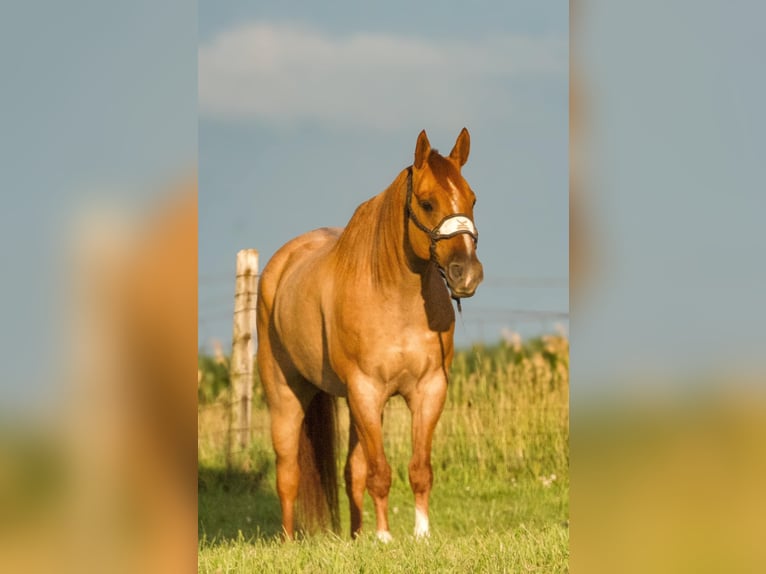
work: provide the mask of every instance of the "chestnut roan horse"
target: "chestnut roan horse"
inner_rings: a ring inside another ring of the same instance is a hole
[[[460,173],[469,155],[470,136],[464,127],[447,158],[432,149],[424,130],[418,135],[413,165],[403,170],[386,190],[359,206],[345,228],[321,228],[298,237],[280,248],[265,268],[260,279],[257,308],[258,366],[269,408],[284,536],[292,540],[295,531],[294,508],[297,499],[304,526],[330,522],[334,532],[339,530],[335,445],[335,396],[347,397],[351,417],[348,458],[345,468],[346,489],[350,502],[352,537],[360,533],[364,490],[368,489],[375,505],[377,538],[385,542],[391,540],[387,514],[391,470],[383,450],[382,417],[384,405],[394,393],[403,396],[412,414],[412,454],[408,476],[415,499],[415,537],[429,535],[428,501],[433,479],[430,456],[433,433],[444,405],[453,350],[455,316],[451,299],[470,298],[483,278],[483,268],[476,255],[478,233],[473,222],[475,195]]]

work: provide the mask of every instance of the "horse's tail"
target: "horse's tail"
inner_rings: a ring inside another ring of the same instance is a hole
[[[336,398],[320,390],[310,404],[306,412],[300,438],[299,452],[300,480],[297,505],[298,515],[303,527],[311,532],[329,525],[334,533],[340,534],[340,518],[338,498],[338,484],[336,451],[337,433]]]

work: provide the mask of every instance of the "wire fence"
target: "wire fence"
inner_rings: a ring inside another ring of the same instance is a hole
[[[465,440],[467,432],[472,432],[476,441],[492,440],[509,442],[518,429],[523,429],[525,442],[540,436],[550,438],[553,429],[559,433],[568,423],[568,370],[558,371],[554,365],[556,359],[552,357],[536,372],[521,365],[509,365],[501,371],[496,368],[501,359],[495,356],[493,366],[474,366],[469,373],[453,374],[438,430],[437,437],[442,441]],[[270,447],[270,419],[260,383],[255,379],[254,385],[252,417],[250,425],[242,425],[236,415],[241,400],[234,398],[232,388],[225,389],[216,399],[199,405],[199,440],[201,445],[227,452],[227,460],[249,450],[248,446],[240,444],[241,431],[247,431],[249,442]],[[408,444],[411,436],[411,413],[403,398],[396,395],[388,399],[383,415],[385,440],[387,444]],[[339,429],[342,436],[347,434],[350,420],[347,402],[341,398],[337,399]],[[569,351],[559,350],[560,357],[564,357]],[[533,355],[529,360],[530,364],[536,362]]]
[[[503,328],[531,333],[567,329],[569,318],[567,296],[565,301],[560,301],[563,308],[555,309],[521,307],[514,304],[464,305],[462,313],[457,319],[459,328],[456,334],[461,344],[501,338]],[[198,278],[200,286],[200,297],[198,303],[198,318],[201,346],[207,347],[216,339],[228,345],[230,334],[230,325],[234,307],[234,291],[235,273],[203,273]],[[569,280],[563,277],[487,276],[482,284],[482,289],[489,289],[495,292],[525,292],[531,290],[568,290]]]
[[[561,394],[555,394],[556,400],[530,400],[526,396],[518,404],[510,400],[490,401],[448,401],[444,409],[435,439],[448,442],[465,440],[467,432],[473,432],[475,441],[498,440],[506,449],[512,440],[519,441],[517,428],[523,428],[524,441],[534,441],[540,438],[550,439],[552,430],[563,434],[562,420],[568,429],[568,400],[561,400]],[[257,382],[253,396],[252,417],[249,425],[240,424],[237,411],[241,403],[230,386],[214,399],[199,403],[198,436],[200,449],[225,453],[227,467],[235,459],[252,453],[253,445],[271,449],[270,420],[260,386]],[[486,340],[487,336],[499,340],[504,328],[522,323],[537,323],[540,331],[564,331],[570,315],[566,310],[521,309],[510,306],[471,306],[458,316],[458,338],[463,335],[463,342]],[[234,309],[235,273],[199,275],[201,294],[198,305],[198,319],[200,326],[223,364],[222,350],[228,343]],[[411,432],[410,412],[401,398],[395,397],[387,403],[384,413],[384,434],[386,443],[400,446],[409,443]],[[568,279],[552,277],[543,278],[507,277],[487,277],[482,286],[493,290],[568,289]],[[339,428],[342,434],[348,433],[349,419],[346,401],[338,400]],[[550,422],[546,425],[530,422],[544,419]],[[249,441],[242,442],[243,435],[249,437]],[[212,338],[212,332],[220,335]],[[566,384],[568,394],[568,374]]]
[[[447,442],[465,440],[468,434],[474,440],[491,442],[500,447],[505,443],[512,443],[514,437],[521,433],[526,441],[536,438],[550,438],[552,430],[548,427],[524,428],[522,432],[514,428],[513,421],[517,419],[540,418],[566,420],[568,425],[569,404],[526,405],[522,407],[505,406],[497,407],[483,407],[451,406],[447,404],[444,409],[434,437],[436,441]],[[198,445],[224,452],[229,466],[236,457],[252,453],[252,447],[271,450],[270,419],[266,408],[254,409],[251,426],[244,427],[234,423],[236,403],[225,401],[199,407]],[[408,448],[411,438],[411,414],[405,404],[391,400],[384,410],[383,421],[384,442],[389,446],[393,444]],[[341,446],[345,446],[350,421],[345,401],[338,400],[338,428],[341,439]],[[242,430],[248,431],[249,441],[244,446],[239,440]],[[501,425],[508,429],[500,435],[495,431]],[[493,429],[484,437],[484,429]],[[476,429],[477,422],[482,429]]]

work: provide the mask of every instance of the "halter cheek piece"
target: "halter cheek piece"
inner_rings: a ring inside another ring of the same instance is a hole
[[[478,243],[478,232],[473,222],[467,214],[459,213],[445,216],[433,229],[430,229],[421,222],[417,217],[411,206],[413,192],[412,181],[412,168],[409,169],[407,183],[406,211],[407,215],[418,228],[428,235],[430,242],[430,260],[436,264],[442,276],[446,275],[444,270],[437,258],[436,251],[437,242],[441,240],[452,238],[460,234],[467,234],[471,236],[474,241],[475,247]]]

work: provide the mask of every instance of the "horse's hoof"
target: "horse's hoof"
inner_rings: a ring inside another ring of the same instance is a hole
[[[425,540],[429,538],[430,536],[430,531],[428,530],[420,530],[416,528],[414,532],[414,535],[415,539],[420,540]]]
[[[429,524],[429,520],[427,514],[416,508],[415,517],[415,522],[414,535],[416,539],[420,539],[427,538],[430,533]]]
[[[377,531],[376,533],[377,539],[381,542],[386,544],[392,541],[393,539],[392,535],[387,531]]]

